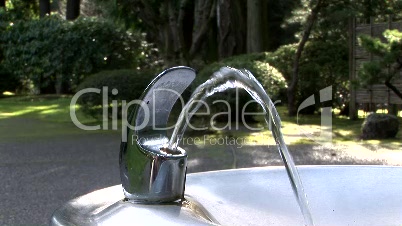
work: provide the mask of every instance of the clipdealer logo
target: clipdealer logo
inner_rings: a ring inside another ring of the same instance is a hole
[[[127,129],[136,130],[140,130],[151,124],[153,130],[166,130],[174,128],[175,125],[164,128],[155,127],[155,112],[151,112],[150,107],[144,101],[138,100],[132,100],[128,102],[123,99],[119,105],[118,100],[113,100],[109,104],[109,98],[108,87],[103,87],[102,90],[97,88],[88,88],[78,91],[72,98],[70,104],[70,116],[73,123],[79,128],[85,130],[109,130],[109,107],[112,106],[112,130],[118,130],[118,108],[121,104],[122,120],[122,124],[121,128],[122,134],[122,141],[127,143]],[[200,127],[191,124],[189,119],[185,120],[190,128],[197,131],[212,130],[218,131],[228,129],[239,129],[239,121],[246,128],[251,131],[262,131],[264,127],[253,125],[248,125],[244,117],[246,115],[264,115],[267,113],[261,112],[247,112],[246,109],[249,104],[258,102],[251,100],[243,105],[241,112],[242,116],[240,120],[235,120],[234,125],[231,119],[231,105],[225,100],[214,100],[211,105],[222,104],[226,106],[227,111],[211,114],[210,107],[207,102],[200,100],[201,104],[205,107],[205,111],[201,112],[197,112],[191,115],[210,116],[209,126],[204,126]],[[321,119],[320,134],[317,136],[304,129],[299,122],[299,112],[303,109],[310,106],[315,105],[315,96],[312,95],[302,102],[298,108],[297,115],[297,123],[299,126],[299,134],[308,138],[321,145],[327,145],[332,143],[332,107],[321,107]],[[76,105],[78,98],[88,93],[94,93],[102,95],[102,125],[85,125],[80,122],[76,115]],[[237,147],[241,147],[252,142],[247,142],[247,138],[239,138],[230,137],[214,138],[203,136],[203,139],[197,138],[183,137],[181,140],[189,144],[203,143],[211,145],[232,145]],[[144,117],[142,122],[138,125],[131,125],[127,119],[129,106],[136,106],[144,112]],[[319,95],[320,103],[332,100],[332,85],[320,90]],[[158,91],[171,92],[178,96],[178,99],[184,107],[184,101],[180,94],[173,90],[166,89],[160,90],[156,89],[153,94],[155,99]],[[219,127],[214,123],[215,118],[222,115],[227,115],[227,120],[226,124],[220,124]],[[112,88],[111,95],[118,95],[118,90]],[[268,122],[268,129],[271,131],[272,123],[271,118]],[[238,97],[236,100],[236,108],[234,111],[239,112],[238,105]],[[271,107],[273,107],[278,103],[282,101],[276,100]],[[156,109],[154,106],[152,109]]]

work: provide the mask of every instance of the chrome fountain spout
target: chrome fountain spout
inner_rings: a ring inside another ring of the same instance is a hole
[[[170,140],[167,138],[166,129],[157,129],[162,127],[166,128],[167,120],[170,112],[179,95],[187,88],[195,77],[194,70],[186,67],[176,67],[163,72],[150,84],[143,96],[141,104],[130,118],[130,123],[136,127],[127,133],[127,142],[122,143],[120,158],[120,167],[122,183],[126,198],[138,202],[169,202],[184,198],[184,190],[186,174],[187,156],[185,151],[178,146],[187,126],[189,120],[201,105],[202,100],[218,92],[222,92],[228,89],[241,88],[248,92],[253,99],[262,107],[267,125],[272,121],[272,134],[277,144],[278,150],[285,165],[289,180],[303,216],[307,225],[314,225],[309,208],[305,192],[292,157],[289,152],[282,136],[280,118],[270,98],[262,86],[249,71],[225,67],[216,72],[204,83],[198,86],[182,110],[179,116]],[[150,112],[154,115],[150,122]],[[156,95],[154,91],[160,91]],[[146,106],[142,106],[144,102]]]
[[[174,104],[182,93],[191,83],[195,77],[195,71],[188,67],[181,66],[168,69],[157,76],[146,89],[141,98],[141,102],[130,115],[128,121],[129,124],[126,131],[127,139],[122,141],[119,160],[121,180],[125,197],[132,201],[140,203],[149,203],[172,202],[183,198],[185,182],[187,161],[187,154],[181,147],[171,150],[163,147],[169,142],[166,129],[168,118]]]

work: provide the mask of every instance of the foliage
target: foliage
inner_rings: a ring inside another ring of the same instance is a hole
[[[144,41],[142,35],[137,33],[130,33],[117,29],[110,22],[87,18],[82,18],[72,22],[65,21],[56,15],[39,20],[21,21],[10,24],[1,36],[4,58],[3,65],[7,70],[12,71],[14,75],[23,81],[32,81],[37,91],[51,91],[53,85],[58,93],[63,88],[65,92],[71,92],[82,80],[85,76],[104,69],[114,69],[131,67],[136,68],[152,67],[154,59],[151,58],[151,46]]]
[[[226,1],[206,0],[193,1],[185,0],[159,1],[139,0],[94,0],[103,6],[103,15],[108,16],[127,28],[135,28],[147,33],[147,39],[156,45],[163,54],[165,65],[184,64],[193,66],[202,60],[206,64],[223,58],[246,53],[247,35],[246,29],[247,17],[247,1],[239,0]],[[283,27],[282,23],[291,13],[293,8],[297,7],[297,1],[288,0],[280,1],[262,1],[262,18],[258,18],[263,22],[261,33],[264,38],[264,51],[273,50],[280,46],[294,41],[293,35],[297,27],[292,25]]]
[[[365,0],[327,0],[322,3],[323,5],[320,10],[320,11],[309,41],[312,43],[317,41],[321,43],[330,42],[343,47],[340,48],[345,49],[343,46],[347,44],[348,40],[348,27],[349,19],[354,17],[369,21],[372,16],[374,20],[384,19],[388,19],[389,15],[392,15],[397,18],[401,16],[402,1]],[[294,26],[298,24],[301,25],[305,24],[308,15],[312,7],[317,0],[312,1],[308,0],[301,0],[299,6],[292,11],[292,16],[288,17],[282,26]],[[300,37],[301,33],[297,33],[297,36]]]
[[[216,71],[225,66],[228,66],[240,69],[244,68],[250,71],[262,84],[266,88],[268,93],[273,100],[278,100],[286,86],[285,80],[280,72],[265,61],[266,53],[257,53],[253,54],[248,54],[230,57],[219,62],[213,63],[204,67],[197,75],[196,81],[193,84],[193,88],[205,81]],[[236,112],[234,109],[238,108],[238,112],[241,112],[245,104],[252,99],[248,93],[242,90],[239,90],[238,95],[238,99],[236,99],[236,90],[229,90],[222,93],[218,93],[208,99],[212,103],[216,100],[224,100],[228,102],[232,113],[231,118],[232,120],[236,119]],[[228,111],[227,107],[219,104],[210,104],[211,110],[213,112]],[[257,111],[257,104],[250,104],[246,111],[249,112],[253,112]],[[251,120],[251,117],[244,117],[248,120]],[[226,118],[222,118],[221,121],[226,121]],[[238,114],[239,119],[242,118]],[[238,100],[238,105],[235,104]]]
[[[298,91],[296,94],[296,101],[297,105],[313,94],[318,94],[321,89],[332,85],[333,93],[333,105],[337,107],[343,107],[347,101],[348,93],[347,83],[348,73],[348,68],[344,66],[348,64],[348,50],[347,43],[329,42],[323,42],[316,41],[312,42],[308,42],[300,62],[300,78],[298,84]],[[197,80],[205,81],[215,71],[224,66],[229,66],[237,68],[245,68],[251,71],[267,90],[268,94],[275,100],[279,100],[286,102],[285,88],[287,83],[289,83],[291,78],[293,61],[297,46],[296,44],[282,46],[274,52],[269,52],[241,55],[225,59],[225,60],[208,65],[199,72]],[[240,103],[246,103],[249,99],[248,94],[244,93],[240,98]],[[312,113],[317,109],[318,105],[309,109],[309,112],[304,111],[304,113]],[[233,94],[227,94],[225,97],[219,96],[219,98],[232,98]],[[199,84],[199,81],[194,84]]]
[[[278,48],[275,52],[271,53],[267,53],[266,57],[264,60],[269,62],[270,63],[281,72],[286,81],[289,82],[291,79],[292,71],[294,56],[296,52],[297,44],[290,44],[288,45],[284,45]]]
[[[344,107],[348,99],[348,78],[349,74],[347,64],[348,66],[348,48],[347,43],[319,41],[311,42],[307,45],[303,58],[301,73],[303,77],[300,81],[300,85],[301,89],[299,94],[302,99],[299,99],[299,102],[303,100],[312,94],[317,93],[322,89],[328,86],[332,86],[333,93],[332,95],[333,105],[337,107]]]
[[[361,45],[369,52],[382,58],[378,61],[374,61],[367,63],[363,64],[363,69],[359,75],[365,85],[369,85],[383,81],[387,80],[396,75],[396,72],[399,72],[400,60],[402,53],[402,33],[397,30],[386,30],[383,34],[387,42],[383,42],[378,38],[373,38],[369,36],[365,35],[360,36],[359,40]],[[388,71],[383,69],[393,66],[395,66],[394,70]]]
[[[378,19],[387,19],[388,15],[400,16],[402,5],[402,1],[365,0],[327,0],[322,3],[324,4],[319,13],[319,15],[314,31],[313,37],[319,33],[329,35],[341,35],[337,34],[322,32],[324,31],[348,30],[348,26],[342,26],[347,24],[349,18],[354,17],[364,19],[369,21],[371,17],[375,17]],[[300,24],[302,25],[306,22],[307,16],[312,7],[317,0],[312,1],[310,0],[300,0],[300,4],[291,13],[292,15],[285,20],[284,26],[289,26],[293,24]]]
[[[310,76],[318,69],[313,69],[317,66],[317,68],[326,70],[319,73],[327,75],[321,75],[320,81],[325,77],[330,77],[336,81],[333,85],[337,106],[342,107],[346,103],[348,98],[347,79],[348,62],[347,61],[348,50],[347,46],[348,40],[348,23],[350,18],[355,17],[368,21],[370,17],[385,18],[390,14],[398,15],[401,11],[402,1],[360,0],[355,1],[349,0],[344,1],[334,0],[322,1],[322,5],[319,11],[312,31],[311,32],[309,40],[310,45],[320,48],[330,48],[329,53],[325,51],[321,51],[320,56],[319,54],[307,56],[312,61],[319,61],[326,58],[332,61],[324,64],[328,65],[331,64],[330,68],[326,66],[323,67],[319,64],[314,65],[309,63],[307,67],[305,66],[300,66],[300,71],[305,70],[310,70]],[[292,11],[292,16],[287,19],[283,26],[294,26],[298,24],[302,27],[306,27],[310,13],[318,0],[311,1],[301,0],[299,7]],[[300,73],[300,77],[299,82],[307,81],[312,84],[317,83],[316,77],[306,77]],[[296,35],[299,40],[304,33],[302,29]],[[298,88],[306,87],[306,84],[298,84]],[[306,58],[304,55],[309,53],[303,52],[302,57]],[[335,69],[334,74],[330,71]],[[300,89],[298,93],[300,100]],[[334,57],[339,55],[341,58]],[[287,76],[284,72],[285,77]]]
[[[348,64],[348,48],[346,43],[330,42],[322,42],[315,40],[307,43],[304,52],[300,61],[300,77],[298,83],[298,91],[296,94],[296,103],[299,104],[311,95],[318,94],[319,90],[332,85],[333,93],[333,105],[339,107],[343,106],[347,100],[348,87],[347,89],[348,68],[344,66]],[[281,47],[273,53],[267,55],[266,61],[267,61],[281,72],[288,83],[291,80],[293,57],[296,51],[297,45],[293,44],[291,45],[286,45]],[[314,107],[310,109],[314,112]]]
[[[53,34],[60,34],[60,39],[64,33],[64,32],[61,20],[52,17],[44,20],[21,21],[15,23],[11,22],[10,25],[1,37],[1,41],[5,44],[3,45],[4,49],[3,52],[5,58],[3,62],[4,67],[10,71],[12,71],[16,77],[23,81],[32,81],[39,88],[48,86],[51,79],[47,78],[53,74],[47,70],[57,70],[57,68],[62,66],[59,61],[57,61],[58,65],[52,65],[52,59],[49,59],[52,46],[47,44],[47,42],[58,42],[62,40],[53,39],[59,37]],[[61,55],[61,53],[53,57],[60,59]]]
[[[26,20],[37,17],[34,11],[38,10],[38,2],[34,0],[28,0],[24,1],[18,0],[13,0],[11,1],[6,1],[6,7],[0,7],[0,36],[4,33],[12,21],[19,20]],[[19,80],[11,73],[6,69],[2,63],[4,59],[2,51],[3,46],[0,39],[0,96],[3,91],[15,91],[20,85]]]
[[[77,91],[87,88],[96,88],[102,91],[103,87],[107,87],[109,107],[109,112],[112,112],[112,105],[111,107],[112,100],[117,100],[119,111],[118,117],[121,117],[121,104],[124,99],[127,103],[131,101],[139,98],[147,86],[155,76],[154,70],[136,70],[122,69],[120,70],[102,71],[87,78],[77,87]],[[79,98],[77,102],[82,108],[83,112],[96,118],[102,116],[102,93],[99,94],[95,93],[86,93]],[[117,89],[118,92],[116,96],[112,92],[113,89]],[[113,114],[109,114],[110,117]]]
[[[240,69],[244,68],[252,72],[255,77],[261,82],[264,87],[267,87],[268,91],[271,96],[278,96],[281,90],[286,87],[286,83],[284,78],[280,72],[274,67],[269,64],[266,60],[268,53],[255,53],[253,54],[247,54],[230,57],[218,62],[213,63],[204,67],[197,75],[197,80],[196,84],[201,83],[198,81],[202,80],[204,81],[210,77],[213,73],[221,68],[221,67],[228,66]]]
[[[22,20],[27,20],[34,19],[39,17],[39,1],[35,0],[8,0],[7,2],[6,0],[6,5],[5,12],[1,12],[0,16],[0,20],[2,20],[6,18],[11,21]]]
[[[389,15],[401,15],[402,3],[401,1],[393,1],[373,0],[360,0],[356,1],[351,1],[356,16],[361,18],[365,18],[368,20],[373,16],[381,18],[382,17],[386,19]]]
[[[15,92],[19,85],[19,81],[10,73],[2,68],[0,64],[0,97],[4,91],[8,91]]]
[[[374,38],[366,35],[362,35],[359,39],[360,43],[368,52],[373,54],[379,57],[379,60],[375,60],[370,62],[367,62],[362,65],[362,70],[359,71],[358,78],[362,85],[365,86],[381,83],[385,84],[388,87],[397,95],[402,99],[402,93],[392,85],[393,80],[398,76],[399,76],[402,68],[402,33],[397,30],[386,30],[383,34],[387,42],[383,42],[378,38]]]

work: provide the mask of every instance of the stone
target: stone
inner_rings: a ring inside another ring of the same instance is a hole
[[[395,115],[371,113],[365,120],[362,125],[362,133],[361,138],[364,139],[377,139],[394,138],[398,132],[399,128],[399,122],[397,117]]]

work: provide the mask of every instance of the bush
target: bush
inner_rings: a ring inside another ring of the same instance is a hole
[[[148,85],[157,74],[150,70],[141,70],[120,69],[122,70],[103,71],[92,75],[87,78],[78,86],[77,91],[87,88],[96,88],[102,90],[103,87],[108,87],[109,116],[111,117],[112,107],[112,100],[116,100],[119,105],[119,113],[118,115],[121,119],[121,106],[122,100],[126,100],[128,102],[139,98]],[[102,94],[92,93],[87,93],[78,98],[77,103],[83,108],[83,112],[95,118],[99,118],[102,117]],[[112,94],[112,89],[117,89],[117,95]]]
[[[70,92],[88,75],[104,70],[127,68],[144,68],[154,66],[155,59],[149,56],[153,55],[151,46],[145,42],[142,34],[126,32],[117,28],[112,23],[98,19],[88,18],[81,18],[72,22],[64,20],[55,14],[45,18],[26,21],[17,21],[8,25],[0,35],[0,43],[3,50],[4,59],[2,63],[7,70],[11,72],[24,83],[33,83],[38,92],[52,88],[52,92]]]
[[[348,47],[344,43],[328,42],[317,40],[306,43],[304,51],[300,60],[298,88],[296,95],[296,106],[300,105],[305,99],[314,94],[318,94],[320,90],[328,86],[332,86],[333,91],[332,94],[332,104],[336,107],[343,107],[347,103],[348,91]],[[279,70],[283,75],[287,82],[291,81],[294,56],[298,45],[294,44],[288,45],[282,46],[272,53],[268,54],[265,60]],[[312,114],[320,106],[316,105],[305,109],[300,113]]]
[[[333,99],[332,104],[337,107],[343,107],[347,101],[348,93],[348,46],[344,43],[334,42],[328,42],[317,40],[307,42],[300,61],[298,87],[296,95],[296,105],[299,106],[305,99],[314,94],[318,94],[320,90],[328,86],[332,86],[333,92]],[[257,53],[235,56],[211,64],[206,66],[199,72],[196,84],[199,84],[209,78],[215,71],[224,66],[229,66],[237,68],[245,68],[251,71],[264,87],[273,100],[280,100],[287,103],[286,84],[291,82],[294,58],[297,48],[297,44],[283,45],[274,52]],[[229,91],[224,94],[220,94],[213,97],[215,99],[231,100],[231,109],[234,102],[234,91]],[[243,92],[239,97],[240,108],[250,99],[249,95]],[[301,110],[301,113],[310,114],[314,113],[318,109],[319,104]],[[257,110],[254,106],[252,110]],[[218,108],[213,110],[219,111]],[[319,98],[319,95],[314,96]]]
[[[208,79],[214,72],[218,70],[222,67],[227,66],[233,67],[238,69],[242,69],[244,68],[250,71],[263,86],[272,99],[278,98],[281,91],[286,88],[286,82],[284,78],[281,73],[266,60],[268,58],[270,53],[258,53],[256,54],[248,54],[231,57],[223,60],[219,62],[216,62],[206,66],[197,74],[197,78],[195,84],[200,84],[204,81]]]
[[[263,86],[273,101],[281,99],[281,94],[283,94],[286,87],[286,83],[281,73],[265,61],[268,53],[259,53],[255,54],[249,54],[236,56],[225,59],[222,61],[213,63],[204,67],[197,75],[196,81],[192,84],[195,87],[205,81],[216,71],[225,66],[228,66],[240,69],[244,68],[250,71]],[[212,104],[211,103],[216,100],[225,100],[230,104],[231,114],[231,119],[234,120],[237,116],[240,120],[242,115],[236,115],[236,90],[229,90],[223,93],[218,93],[207,99],[211,108],[212,113],[224,111],[228,111],[226,105]],[[239,90],[238,97],[238,112],[241,113],[244,105],[252,99],[248,93],[243,90]],[[258,105],[255,103],[247,106],[246,112],[254,112],[258,111]],[[253,121],[253,118],[249,115],[245,116],[246,121]],[[227,117],[223,117],[216,119],[219,121],[227,121]]]

